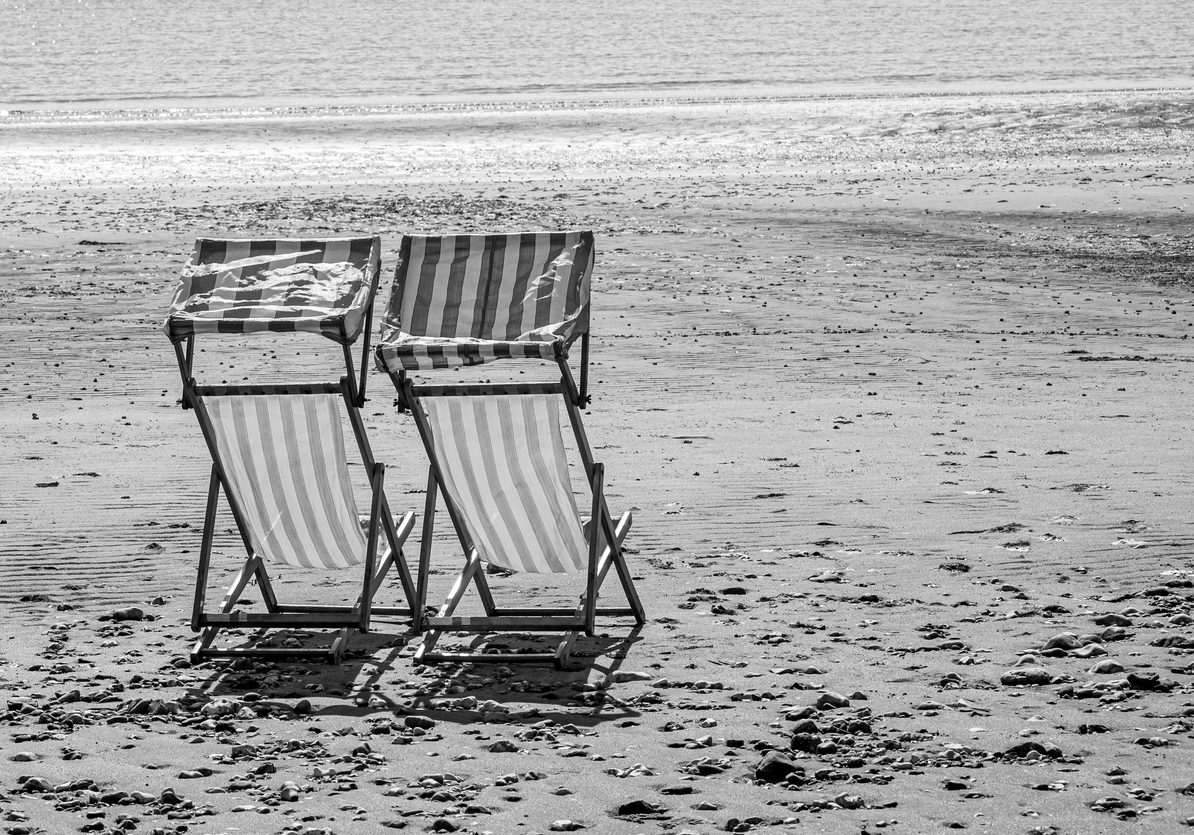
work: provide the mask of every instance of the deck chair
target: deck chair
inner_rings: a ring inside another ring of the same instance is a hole
[[[414,524],[413,512],[394,519],[384,492],[384,467],[374,460],[358,407],[363,403],[369,323],[380,270],[380,241],[376,238],[308,240],[199,240],[179,283],[166,324],[183,380],[183,406],[196,412],[212,461],[191,623],[198,636],[191,659],[226,656],[301,656],[340,661],[351,629],[367,633],[372,615],[412,616],[417,596],[402,547]],[[198,385],[192,374],[195,340],[200,335],[260,333],[317,332],[342,346],[347,373],[337,382],[225,385]],[[282,604],[275,593],[266,562],[297,568],[361,572],[361,591],[352,605],[321,605],[305,601]],[[226,500],[247,555],[216,611],[208,611],[206,600],[220,493]],[[370,512],[366,518],[357,513],[342,426],[342,414],[346,414],[370,481]],[[335,630],[328,648],[305,648],[293,640],[276,647],[262,642],[268,630]],[[381,607],[373,602],[391,568],[396,568],[407,606]],[[213,645],[221,630],[252,629],[256,644],[223,648]],[[235,608],[251,582],[256,581],[266,611],[246,612]],[[359,386],[354,377],[351,344],[365,332]],[[379,553],[379,538],[384,533],[386,548]]]
[[[621,546],[632,522],[629,511],[614,521],[605,501],[602,465],[595,461],[580,416],[589,395],[577,385],[568,359],[568,345],[581,338],[580,379],[587,380],[590,275],[594,261],[591,232],[405,237],[377,353],[378,366],[389,374],[398,391],[400,407],[411,411],[430,461],[417,582],[418,608],[416,627],[427,633],[414,658],[418,664],[442,661],[551,662],[563,667],[579,634],[594,635],[596,616],[631,617],[640,625],[646,618]],[[497,607],[483,564],[523,574],[585,573],[584,591],[577,607]],[[440,494],[464,553],[464,565],[437,614],[425,615],[434,520]],[[524,383],[430,384],[421,381],[441,370],[500,360],[549,360],[559,370],[555,381]],[[557,631],[563,635],[552,651],[498,652],[436,650],[443,633],[487,634]],[[591,496],[588,521],[581,518],[569,478],[559,410],[563,400]],[[598,606],[598,596],[611,567],[619,578],[626,606]],[[471,585],[475,586],[485,614],[460,618],[455,611]]]

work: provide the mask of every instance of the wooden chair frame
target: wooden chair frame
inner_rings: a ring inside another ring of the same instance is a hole
[[[396,523],[384,492],[384,467],[373,456],[359,409],[364,406],[375,297],[382,271],[375,238],[371,280],[362,333],[358,375],[351,339],[322,334],[341,346],[346,374],[337,382],[259,385],[198,385],[193,376],[196,336],[192,334],[172,341],[183,385],[182,408],[195,411],[213,461],[209,485],[191,622],[192,630],[201,634],[191,652],[191,660],[213,657],[262,656],[310,657],[338,663],[343,657],[350,628],[367,633],[372,615],[416,617],[416,590],[402,547],[414,526],[414,512],[405,513]],[[202,402],[205,396],[336,394],[342,395],[361,459],[370,479],[372,498],[361,592],[353,606],[328,606],[279,603],[263,559],[253,551],[245,516],[229,488],[216,445],[212,422]],[[207,589],[219,496],[223,491],[248,557],[214,612],[206,611]],[[219,632],[228,629],[248,629],[260,632],[277,629],[338,629],[328,649],[238,647],[221,649],[212,645]],[[372,601],[392,566],[397,568],[407,607],[378,607]],[[236,612],[234,608],[252,581],[256,581],[267,611],[263,613]],[[384,531],[389,550],[378,566],[378,537]]]
[[[415,385],[408,374],[390,372],[402,407],[411,411],[430,460],[417,582],[416,630],[427,632],[413,659],[418,664],[457,661],[512,663],[539,663],[550,660],[558,669],[564,666],[580,632],[593,636],[596,617],[633,617],[638,625],[645,623],[645,612],[624,557],[622,543],[632,523],[629,511],[614,521],[604,497],[602,464],[595,461],[580,415],[587,396],[576,385],[562,345],[556,345],[556,360],[560,370],[560,381],[520,384]],[[585,591],[577,608],[536,608],[497,607],[478,554],[445,483],[433,446],[431,427],[420,404],[420,398],[544,394],[562,394],[592,495],[592,511],[587,529],[589,548]],[[443,502],[465,556],[465,564],[443,604],[433,616],[425,612],[435,512],[439,493],[443,493]],[[445,632],[483,634],[526,631],[565,633],[554,652],[497,653],[436,651],[436,643]],[[596,601],[610,568],[615,569],[628,604],[624,607],[602,607]],[[453,614],[471,583],[476,588],[485,616],[458,617]]]
[[[415,617],[417,596],[411,573],[401,549],[414,526],[414,512],[407,512],[396,523],[384,492],[384,465],[374,460],[359,412],[354,405],[351,377],[344,377],[339,383],[221,386],[197,386],[192,379],[184,387],[184,401],[196,413],[213,459],[191,621],[192,630],[201,634],[190,654],[193,660],[211,657],[270,656],[323,657],[336,664],[342,659],[350,629],[368,633],[372,615]],[[203,402],[205,397],[259,395],[307,395],[312,394],[340,394],[344,400],[361,458],[370,478],[372,495],[361,593],[352,607],[280,603],[275,595],[264,561],[253,549],[243,511],[228,484],[215,441],[214,428]],[[214,613],[205,610],[216,514],[222,489],[248,556]],[[211,646],[221,629],[251,629],[261,631],[282,628],[340,629],[328,649],[276,648],[218,648]],[[372,602],[391,567],[396,566],[408,607],[376,607]],[[263,614],[232,611],[251,581],[256,579],[266,610]],[[378,566],[378,538],[384,532],[389,550]]]

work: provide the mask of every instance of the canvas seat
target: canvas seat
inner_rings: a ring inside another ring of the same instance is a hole
[[[341,659],[350,630],[367,632],[373,615],[413,617],[416,588],[401,548],[414,525],[413,512],[394,518],[384,491],[384,467],[374,460],[358,408],[363,404],[369,323],[380,270],[380,241],[376,238],[312,240],[199,240],[179,283],[166,324],[183,378],[183,406],[194,411],[213,461],[197,573],[191,628],[200,633],[192,658],[238,655],[301,655]],[[196,338],[208,335],[304,332],[322,335],[341,345],[347,373],[336,382],[224,385],[199,385],[192,373]],[[266,566],[272,565],[299,572],[316,570],[337,577],[360,572],[360,591],[353,603],[280,602]],[[209,611],[206,603],[220,493],[226,500],[247,555],[217,609]],[[342,425],[346,416],[369,481],[370,513],[357,513]],[[311,649],[295,642],[272,643],[269,630],[334,630],[329,647]],[[391,568],[396,568],[406,606],[378,606],[374,602]],[[252,644],[228,647],[214,645],[220,631],[237,629],[253,631]],[[235,608],[253,580],[261,595],[265,611],[245,611]],[[355,383],[351,345],[364,332],[360,384]]]
[[[430,461],[417,585],[420,612],[427,597],[435,512],[441,497],[465,556],[464,565],[438,612],[417,621],[427,634],[414,659],[422,663],[451,660],[509,662],[550,660],[563,666],[579,633],[593,635],[596,617],[630,617],[640,624],[646,619],[621,548],[632,521],[629,512],[614,520],[605,502],[602,465],[595,461],[580,418],[588,393],[576,383],[568,358],[569,346],[582,339],[580,378],[587,382],[590,277],[594,259],[593,237],[589,231],[405,238],[376,359],[398,388],[400,406],[411,411]],[[584,574],[584,587],[577,607],[498,607],[487,578],[485,564],[528,578],[546,574]],[[498,361],[549,360],[559,372],[554,380],[526,383],[438,383],[440,371]],[[524,632],[561,632],[559,644],[548,651],[485,652],[482,642],[463,652],[438,649],[439,639],[448,632],[488,636]],[[567,413],[590,496],[588,520],[581,517],[569,475],[559,411],[561,401]],[[598,594],[611,568],[619,578],[626,605],[598,606]],[[466,617],[455,614],[470,585],[476,588],[484,614]]]

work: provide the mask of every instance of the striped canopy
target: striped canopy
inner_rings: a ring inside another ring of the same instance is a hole
[[[464,397],[427,398],[422,401],[431,429],[433,445],[446,488],[481,559],[511,570],[532,573],[572,573],[585,567],[588,551],[568,472],[555,395],[503,395],[482,398]]]
[[[182,272],[166,322],[166,332],[173,343],[199,333],[304,332],[319,333],[342,343],[352,343],[360,334],[370,302],[376,289],[380,268],[380,238],[235,240],[198,239],[191,257]]]
[[[226,488],[241,510],[254,554],[296,567],[345,568],[365,561],[366,543],[348,475],[344,441],[339,412],[344,400],[337,394],[301,395],[240,395],[203,398],[202,405],[210,421]]]
[[[568,232],[404,237],[377,356],[381,370],[446,368],[480,364],[502,358],[554,359],[556,342],[566,346],[589,329],[590,276],[595,258],[592,232]]]

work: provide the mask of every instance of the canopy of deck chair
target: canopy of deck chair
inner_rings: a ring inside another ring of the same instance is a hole
[[[589,330],[590,279],[594,258],[594,241],[590,231],[485,235],[407,236],[402,240],[392,296],[383,324],[382,338],[377,353],[380,368],[393,371],[450,368],[509,358],[554,359],[556,343],[567,345]]]
[[[256,555],[297,567],[342,568],[362,563],[366,558],[366,537],[362,531],[349,477],[340,414],[344,398],[335,394],[307,395],[246,395],[203,398],[202,407],[208,416],[227,490],[241,510],[252,547]]]
[[[532,573],[568,573],[584,569],[589,552],[568,473],[556,397],[545,395],[510,395],[481,398],[463,397],[429,398],[423,401],[446,494],[450,496],[481,559],[511,570]]]
[[[375,238],[241,240],[199,239],[182,273],[166,321],[166,333],[174,343],[199,333],[306,332],[321,334],[342,343],[353,343],[361,332],[380,271],[380,240]]]

